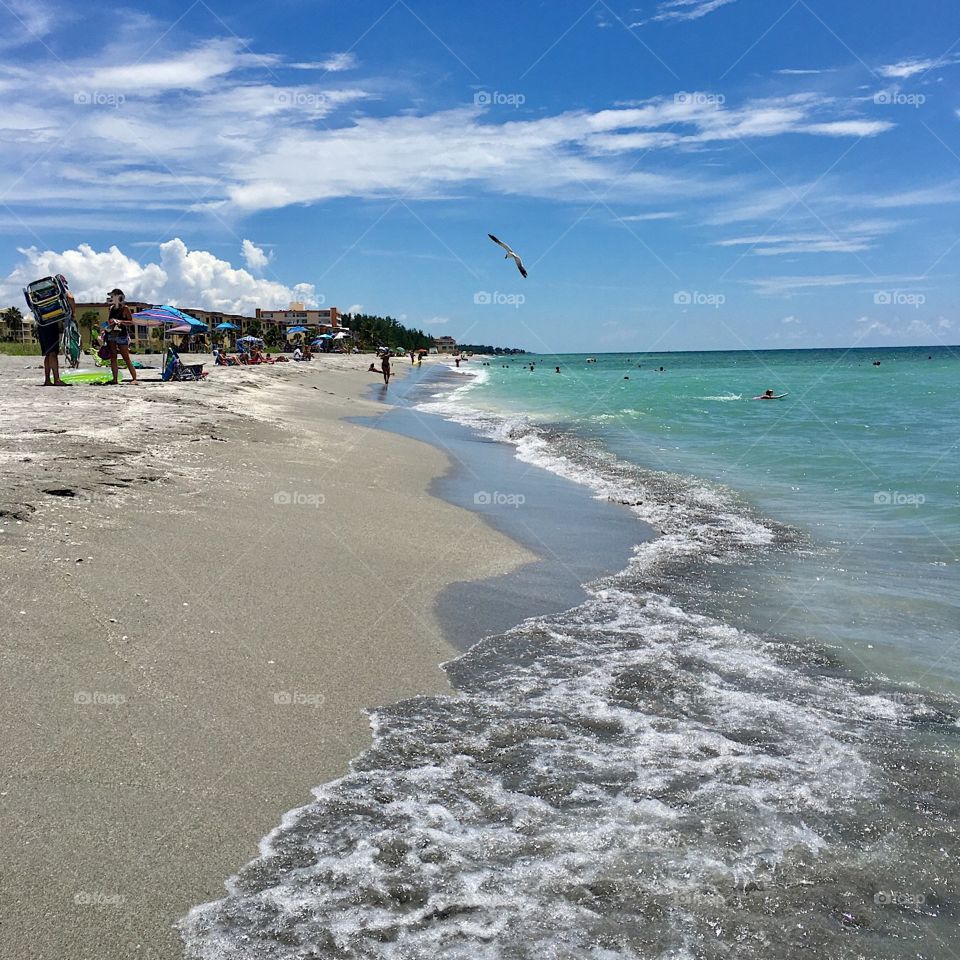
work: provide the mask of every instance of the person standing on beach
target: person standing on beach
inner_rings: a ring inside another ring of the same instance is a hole
[[[64,329],[62,322],[57,322],[35,327],[40,344],[43,357],[44,381],[43,386],[71,386],[61,379],[59,368],[59,352]],[[63,275],[57,275],[57,279],[61,283],[66,295],[67,302],[71,315],[75,315],[75,299],[69,291],[66,279]]]
[[[125,303],[125,296],[122,290],[115,288],[110,293],[108,298],[111,305],[109,312],[106,333],[106,341],[109,351],[109,356],[114,385],[119,382],[118,354],[122,357],[131,376],[131,383],[138,384],[138,378],[129,353],[130,330],[133,325],[132,311]]]
[[[390,352],[385,350],[381,356],[381,369],[384,379],[385,385],[388,385],[391,374],[390,361]]]

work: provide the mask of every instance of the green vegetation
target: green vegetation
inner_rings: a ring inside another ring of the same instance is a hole
[[[7,341],[14,341],[19,339],[19,334],[22,327],[23,315],[19,308],[12,306],[0,311],[0,340]]]
[[[41,350],[38,343],[24,343],[4,341],[0,341],[0,354],[15,356],[41,356]]]
[[[393,318],[362,314],[348,314],[342,317],[343,322],[357,337],[356,343],[362,349],[371,349],[383,346],[393,349],[400,348],[406,351],[423,348],[429,349],[434,343],[433,338],[421,330],[408,328]]]

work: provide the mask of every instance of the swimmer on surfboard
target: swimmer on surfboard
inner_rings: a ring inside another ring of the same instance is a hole
[[[787,393],[775,396],[772,389],[767,389],[762,395],[750,398],[754,400],[769,400],[782,399],[788,395]]]

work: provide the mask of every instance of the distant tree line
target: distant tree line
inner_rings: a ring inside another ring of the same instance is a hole
[[[344,314],[341,321],[354,333],[361,348],[373,348],[384,346],[393,349],[400,348],[407,350],[429,349],[434,343],[434,338],[418,329],[409,328],[393,318],[362,314]]]
[[[462,351],[469,353],[489,355],[517,355],[526,353],[525,349],[515,348],[496,347],[488,345],[480,345],[458,344],[458,348]]]

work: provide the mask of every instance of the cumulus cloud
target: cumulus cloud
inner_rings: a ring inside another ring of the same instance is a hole
[[[291,286],[257,277],[206,251],[189,249],[181,239],[175,238],[159,245],[159,262],[141,262],[123,252],[115,245],[102,252],[87,244],[59,252],[31,247],[18,250],[23,259],[0,284],[0,303],[17,303],[22,297],[21,290],[26,284],[39,277],[61,273],[65,275],[78,301],[102,301],[114,285],[123,289],[128,299],[252,315],[256,307],[282,309],[295,300],[316,306],[318,298],[313,284],[302,283]]]
[[[252,270],[259,270],[267,266],[270,261],[271,256],[248,239],[243,239],[241,248],[242,254],[247,267]]]

